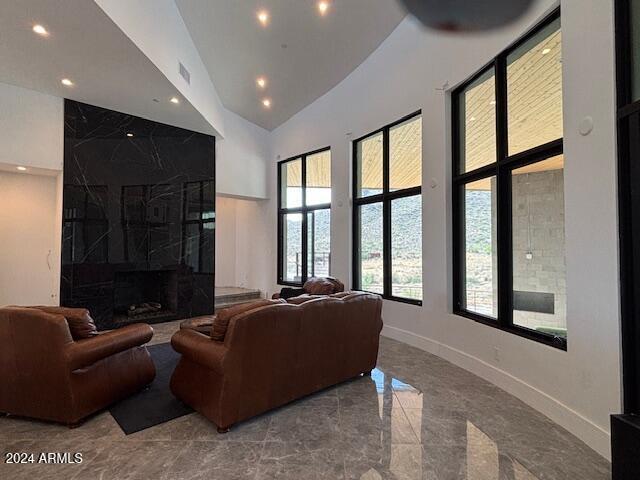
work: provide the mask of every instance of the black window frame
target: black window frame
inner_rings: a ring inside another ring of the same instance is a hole
[[[360,253],[357,247],[360,243],[360,226],[359,207],[370,204],[381,203],[383,210],[383,292],[381,296],[387,300],[422,306],[423,300],[401,297],[392,295],[391,243],[392,239],[391,224],[391,205],[393,200],[419,195],[422,200],[422,180],[420,186],[390,191],[390,160],[389,133],[392,128],[411,120],[422,115],[422,110],[418,110],[402,118],[356,139],[352,143],[352,196],[353,200],[352,211],[352,284],[354,290],[361,290],[360,267]],[[359,176],[358,161],[358,144],[363,141],[381,133],[383,138],[383,193],[358,198],[358,180]]]
[[[508,143],[507,63],[508,55],[535,36],[546,27],[562,17],[559,7],[451,92],[452,118],[452,176],[453,300],[453,313],[492,327],[566,351],[568,339],[532,330],[513,324],[513,272],[511,175],[514,170],[563,154],[563,137],[509,156]],[[465,264],[464,239],[464,213],[461,198],[466,184],[496,176],[496,226],[497,278],[497,318],[489,317],[463,308]],[[467,172],[461,172],[460,95],[469,85],[492,69],[495,79],[496,123],[496,162]]]
[[[308,278],[308,243],[307,218],[309,213],[313,213],[318,210],[329,210],[331,215],[331,202],[321,204],[306,206],[306,169],[307,157],[309,157],[326,151],[331,152],[331,146],[321,148],[277,162],[277,185],[278,189],[277,194],[277,233],[278,237],[277,256],[278,267],[277,270],[277,281],[279,285],[301,287]],[[301,233],[302,241],[302,259],[301,282],[290,281],[284,278],[283,263],[284,246],[283,229],[285,215],[299,213],[302,215]],[[300,207],[286,208],[282,207],[282,167],[284,164],[301,159],[301,186],[302,194]],[[331,242],[330,240],[329,265],[329,276],[331,273]],[[334,165],[331,161],[331,171]]]

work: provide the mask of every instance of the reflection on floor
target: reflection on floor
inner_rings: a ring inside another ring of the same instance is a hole
[[[318,479],[539,480],[556,479],[585,480],[610,478],[610,464],[572,435],[510,395],[483,380],[436,357],[398,342],[382,338],[377,371],[372,376],[356,379],[243,423],[224,436],[217,434],[215,427],[198,414],[192,414],[129,436],[123,434],[109,413],[101,413],[77,429],[9,417],[0,419],[0,440],[4,452],[82,452],[84,461],[74,465],[0,465],[0,478],[7,479],[178,479]],[[177,327],[168,324],[163,335]]]

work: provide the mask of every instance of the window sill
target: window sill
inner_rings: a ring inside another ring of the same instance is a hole
[[[479,323],[531,340],[563,351],[567,351],[567,339],[560,337],[556,337],[531,330],[522,327],[514,326],[504,326],[499,324],[497,319],[495,319],[471,312],[466,310],[454,309],[453,314],[470,319]]]

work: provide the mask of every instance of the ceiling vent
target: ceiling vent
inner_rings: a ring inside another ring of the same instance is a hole
[[[179,72],[180,74],[189,85],[190,85],[190,73],[186,68],[180,61],[179,63]]]

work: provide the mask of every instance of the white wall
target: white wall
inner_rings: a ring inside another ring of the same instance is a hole
[[[216,201],[216,286],[236,286],[248,288],[256,288],[268,284],[268,273],[265,267],[267,263],[273,260],[273,252],[269,251],[271,244],[268,239],[269,231],[269,222],[274,220],[273,216],[267,219],[262,216],[267,202],[217,196]]]
[[[63,130],[63,99],[10,85],[0,83],[0,267],[0,305],[11,304],[58,304],[59,298],[62,203]],[[16,166],[28,167],[27,173],[17,173]]]
[[[0,226],[0,306],[11,304],[26,305],[49,305],[58,303],[58,298],[60,275],[60,264],[59,238],[55,236],[61,230],[58,226],[59,217],[57,213],[58,203],[57,181],[55,177],[6,172],[2,171],[0,177]]]
[[[126,0],[95,0],[96,3],[131,40],[156,66],[180,92],[202,115],[221,137],[225,137],[224,108],[214,86],[186,27],[174,0],[137,0],[133,2]],[[182,62],[191,75],[189,85],[179,73],[178,62]]]
[[[237,235],[236,231],[237,225],[237,200],[218,196],[216,198],[216,240],[215,249],[216,261],[215,282],[216,286],[236,286],[236,249]]]
[[[276,159],[331,145],[333,158],[332,271],[338,277],[350,280],[350,140],[421,108],[423,113],[423,307],[384,301],[384,333],[435,353],[486,378],[515,395],[566,427],[603,455],[609,457],[609,414],[621,408],[615,164],[613,8],[611,0],[568,0],[562,1],[564,94],[566,231],[568,307],[568,351],[564,352],[451,314],[451,258],[449,96],[440,90],[448,83],[448,89],[463,81],[549,12],[556,4],[549,0],[541,0],[522,22],[491,34],[454,36],[424,32],[410,19],[405,19],[388,39],[357,69],[339,85],[273,132],[270,201],[250,218],[269,218],[264,257],[255,258],[254,270],[265,269],[262,275],[254,274],[255,285],[269,291],[277,290],[275,251],[276,239]],[[591,136],[583,137],[577,133],[578,123],[586,114],[594,118],[595,128]]]
[[[61,171],[63,164],[63,99],[22,88],[0,83],[0,163],[13,167],[17,165]]]
[[[252,288],[259,288],[265,296],[269,297],[273,290],[274,277],[270,268],[276,264],[276,248],[273,238],[273,232],[272,228],[276,223],[276,214],[272,203],[268,201],[260,201],[238,200],[236,207],[237,222],[236,265],[236,278],[237,286]]]
[[[267,171],[267,165],[269,154],[269,132],[232,112],[225,109],[224,113],[226,134],[224,138],[216,139],[216,185],[217,193],[229,196],[263,199],[267,197],[267,186],[268,180]]]

